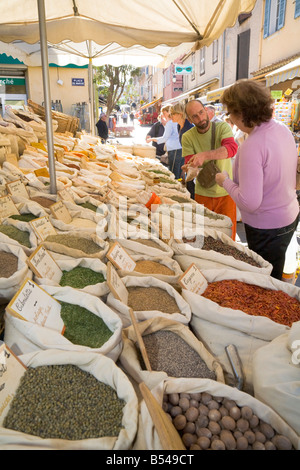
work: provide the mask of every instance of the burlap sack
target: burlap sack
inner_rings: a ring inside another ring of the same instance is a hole
[[[9,277],[0,277],[0,303],[9,302],[20,288],[25,278],[32,279],[32,272],[29,268],[27,262],[27,256],[22,248],[16,245],[1,242],[0,247],[0,251],[11,253],[18,258],[18,264],[16,272]]]
[[[138,323],[138,327],[142,337],[160,330],[166,330],[174,332],[180,337],[199,354],[200,358],[204,361],[210,370],[215,372],[217,381],[224,382],[224,377],[221,365],[215,359],[204,346],[202,342],[195,337],[189,328],[181,323],[163,318],[155,317]],[[122,330],[123,339],[123,349],[119,359],[125,371],[138,383],[144,382],[151,390],[154,387],[161,381],[168,377],[167,373],[163,371],[149,371],[142,369],[137,352],[138,343],[134,327],[131,326]]]
[[[15,352],[21,351],[22,355],[35,351],[53,349],[68,351],[95,352],[109,357],[116,362],[122,349],[122,324],[120,319],[117,314],[110,309],[101,299],[89,294],[81,292],[70,287],[57,287],[46,285],[41,285],[42,288],[57,300],[80,306],[85,308],[102,319],[112,332],[111,337],[99,348],[93,348],[78,344],[74,344],[70,341],[58,331],[14,317],[7,310],[5,314],[5,330],[4,341],[11,350]]]
[[[2,450],[126,450],[131,449],[137,431],[138,417],[138,406],[137,397],[132,385],[126,376],[122,371],[111,359],[100,354],[90,352],[62,351],[53,349],[45,351],[41,351],[19,356],[20,360],[28,367],[35,367],[47,365],[62,364],[72,364],[90,373],[100,381],[112,387],[117,393],[119,398],[124,400],[126,404],[123,409],[123,416],[122,423],[123,427],[118,436],[78,440],[75,441],[62,439],[44,439],[31,435],[0,427],[0,445]]]

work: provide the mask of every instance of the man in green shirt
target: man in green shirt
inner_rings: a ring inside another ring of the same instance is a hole
[[[215,140],[214,149],[211,148],[212,132],[212,124],[209,119],[208,113],[200,100],[192,100],[187,103],[185,111],[190,122],[195,126],[183,134],[182,139],[182,155],[185,159],[185,165],[181,168],[186,171],[189,166],[195,168],[204,166],[210,160],[214,160],[220,172],[226,171],[231,178],[232,173],[232,165],[231,158],[236,154],[238,146],[234,140],[233,134],[230,126],[225,122],[219,122],[215,124]],[[214,212],[225,215],[231,218],[232,222],[232,239],[235,240],[236,230],[236,206],[234,202],[225,190],[217,184],[205,189],[197,180],[195,187],[195,201],[203,205]]]

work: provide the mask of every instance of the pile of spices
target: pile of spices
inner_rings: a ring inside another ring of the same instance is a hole
[[[251,265],[257,267],[261,266],[250,256],[243,252],[239,250],[235,247],[230,245],[227,245],[220,240],[216,239],[211,236],[206,236],[202,246],[202,241],[200,248],[204,250],[212,250],[225,255],[231,256],[237,260],[245,262]]]
[[[63,270],[62,273],[63,273],[60,282],[60,286],[69,286],[74,288],[81,289],[89,285],[94,285],[98,283],[101,283],[105,281],[105,279],[102,273],[91,270],[93,269],[77,266],[69,271]]]
[[[7,252],[1,250],[0,253],[1,262],[0,265],[0,278],[8,278],[14,274],[17,271],[18,267],[18,258],[13,253]]]
[[[175,185],[177,184],[177,181],[174,181],[174,180],[162,177],[159,177],[160,181],[160,183],[176,184]]]
[[[152,370],[159,371],[163,371],[171,377],[187,377],[208,378],[214,380],[216,380],[215,372],[210,370],[203,359],[199,355],[186,341],[177,334],[168,330],[160,330],[153,333],[143,336],[143,340]],[[141,365],[143,363],[140,358]]]
[[[81,306],[64,302],[61,302],[61,310],[60,314],[65,326],[64,336],[72,343],[93,348],[99,348],[109,340],[113,333],[107,326],[103,320],[95,314]]]
[[[68,247],[74,249],[80,250],[87,254],[94,254],[100,251],[101,247],[92,240],[87,238],[79,237],[81,236],[71,235],[58,234],[56,235],[49,235],[46,240],[48,242],[52,242],[60,244]]]
[[[9,225],[0,225],[0,232],[4,234],[10,238],[13,239],[22,245],[28,247],[26,248],[31,248],[30,240],[30,236],[29,232],[21,230],[13,226]]]
[[[98,207],[89,202],[84,202],[86,203],[76,204],[84,208],[89,209],[95,212],[97,212],[97,209]]]
[[[155,310],[171,314],[176,313],[180,310],[174,298],[165,290],[161,288],[157,287],[127,287],[128,293],[128,306],[135,311],[150,311]]]
[[[110,386],[99,381],[91,374],[71,364],[64,365],[47,365],[34,368],[28,367],[22,377],[3,424],[5,428],[14,430],[45,439],[56,439],[79,440],[104,437],[118,436],[122,428],[123,409],[125,405],[125,401],[118,398],[116,391]]]
[[[55,203],[55,200],[52,200],[52,199],[40,196],[35,196],[37,197],[31,197],[31,200],[36,202],[42,206],[46,208],[48,208]]]
[[[283,291],[269,289],[235,280],[224,280],[210,283],[202,295],[202,296],[215,302],[221,306],[236,310],[237,309],[254,316],[266,316],[275,322],[289,326],[300,320],[300,302]]]
[[[173,275],[176,273],[175,272],[166,266],[160,263],[149,260],[139,260],[141,261],[136,261],[136,265],[134,271],[145,274],[156,274],[169,275]]]
[[[12,219],[21,221],[25,222],[29,222],[37,218],[38,216],[35,215],[30,213],[25,213],[27,214],[19,214],[21,215],[15,214],[10,216]]]

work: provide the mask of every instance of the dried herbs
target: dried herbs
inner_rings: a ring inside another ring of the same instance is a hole
[[[21,379],[20,384],[11,403],[3,424],[5,428],[36,436],[45,439],[57,439],[78,440],[96,438],[108,436],[118,436],[122,428],[123,408],[125,404],[124,400],[119,399],[115,390],[110,386],[99,381],[91,374],[71,364],[64,365],[50,365],[27,369]]]
[[[97,212],[97,206],[96,206],[89,202],[85,202],[85,203],[76,204],[84,208],[91,210],[95,212]]]
[[[105,281],[104,275],[89,268],[78,266],[68,271],[64,270],[62,272],[62,277],[59,284],[62,286],[69,286],[74,288],[81,289],[89,285],[94,285],[98,283],[101,283]]]
[[[165,290],[161,288],[157,287],[127,287],[128,293],[129,293],[128,300],[128,306],[132,308],[135,311],[153,311],[155,310],[170,314],[178,312],[179,308],[174,298]]]
[[[250,284],[237,280],[224,280],[210,283],[202,295],[202,296],[215,302],[223,307],[240,310],[248,314],[258,316],[266,316],[275,322],[289,326],[300,320],[300,302],[283,291],[264,288],[259,286]]]
[[[232,245],[228,245],[222,242],[221,240],[213,238],[212,236],[205,236],[204,239],[203,246],[200,245],[199,247],[204,250],[212,250],[225,255],[231,256],[237,260],[245,262],[251,265],[257,267],[261,267],[253,258]]]
[[[13,218],[12,219],[21,221],[25,222],[29,222],[37,218],[37,216],[33,214],[29,213],[25,213],[27,214],[15,214],[10,216],[9,218]]]
[[[28,247],[26,248],[31,248],[30,237],[30,236],[29,232],[21,230],[13,226],[9,225],[0,225],[0,232],[4,234],[10,238],[13,239],[22,245]]]
[[[31,197],[31,200],[36,202],[45,208],[48,208],[56,202],[52,199],[40,196],[34,196],[36,197]]]
[[[4,251],[0,251],[0,256],[1,260],[0,267],[0,278],[8,278],[14,274],[17,271],[18,267],[18,258],[12,253]]]
[[[80,237],[81,236],[71,235],[58,234],[56,235],[49,235],[46,240],[48,242],[52,242],[60,244],[68,247],[74,249],[80,250],[87,254],[93,254],[98,253],[102,248],[92,240],[88,238]]]
[[[60,314],[65,326],[64,336],[72,343],[93,348],[101,348],[109,339],[112,335],[112,332],[100,317],[81,306],[64,302],[61,302],[61,312]]]

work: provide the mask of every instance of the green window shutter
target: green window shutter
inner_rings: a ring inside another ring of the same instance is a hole
[[[266,0],[265,6],[265,10],[264,23],[263,36],[264,38],[268,37],[269,33],[270,12],[271,8],[271,0]]]
[[[300,0],[295,0],[295,15],[294,17],[296,18],[300,16]]]
[[[278,15],[277,30],[281,29],[284,25],[285,20],[286,2],[286,0],[279,0]]]

